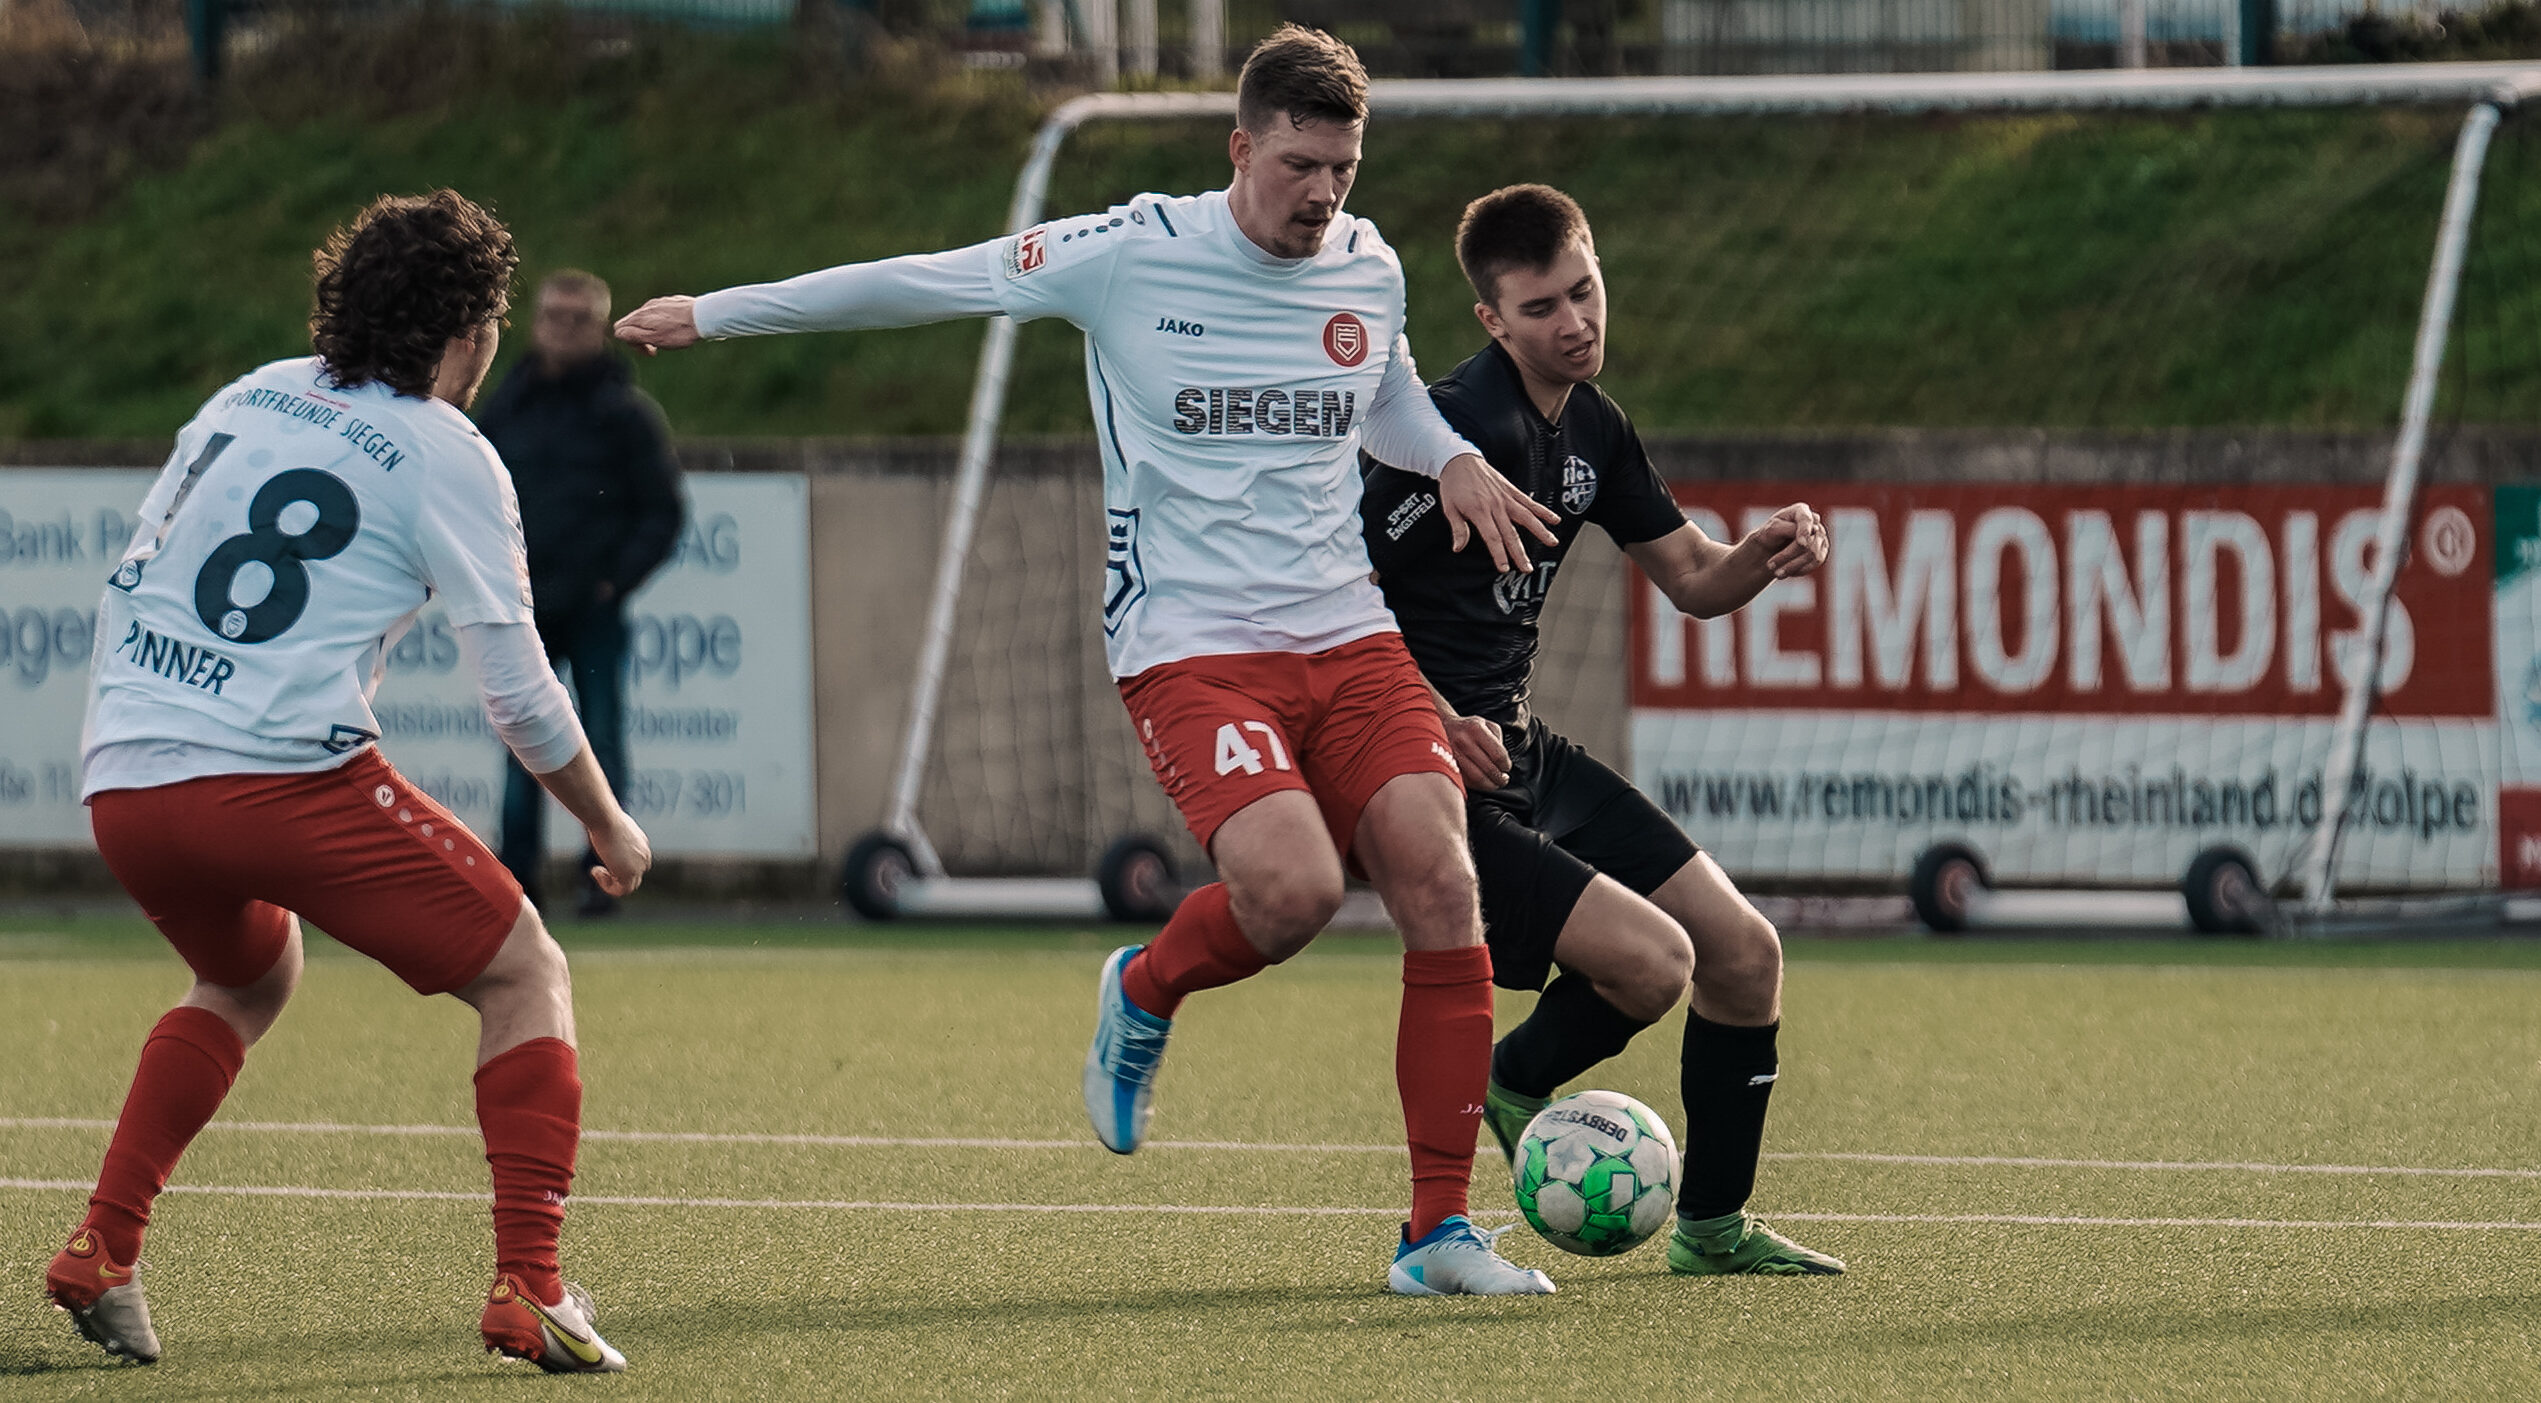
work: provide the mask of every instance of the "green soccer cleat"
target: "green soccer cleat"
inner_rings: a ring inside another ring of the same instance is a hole
[[[1525,1096],[1508,1090],[1494,1081],[1488,1083],[1483,1108],[1483,1119],[1499,1146],[1505,1160],[1514,1169],[1518,1146],[1532,1118],[1550,1103],[1550,1098]]]
[[[1836,1258],[1808,1249],[1775,1232],[1742,1210],[1736,1215],[1701,1225],[1704,1231],[1692,1232],[1681,1218],[1667,1246],[1670,1272],[1683,1275],[1765,1275],[1786,1276],[1843,1274],[1846,1265]]]

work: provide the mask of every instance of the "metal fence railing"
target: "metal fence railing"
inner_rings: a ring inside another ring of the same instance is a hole
[[[0,0],[0,42],[20,31],[116,45],[191,44],[201,62],[258,28],[317,20],[338,26],[421,11],[605,25],[648,23],[727,31],[794,27],[805,36],[876,31],[959,55],[976,67],[1040,66],[1065,80],[1095,84],[1220,81],[1262,36],[1289,20],[1327,29],[1352,42],[1378,77],[1980,71],[2269,62],[2271,53],[2310,54],[2357,22],[2437,36],[2462,16],[2535,8],[2531,0]],[[2345,56],[2372,56],[2372,45],[2348,45]]]

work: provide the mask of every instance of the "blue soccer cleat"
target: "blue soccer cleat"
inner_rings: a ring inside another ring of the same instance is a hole
[[[1486,1232],[1476,1228],[1466,1217],[1451,1216],[1417,1242],[1409,1240],[1407,1224],[1389,1273],[1388,1288],[1396,1294],[1420,1296],[1554,1294],[1557,1288],[1543,1271],[1519,1268],[1496,1253],[1496,1241],[1509,1227]]]
[[[1135,946],[1118,949],[1105,962],[1098,983],[1098,1022],[1082,1073],[1085,1105],[1098,1139],[1108,1149],[1123,1155],[1133,1153],[1143,1140],[1152,1111],[1153,1081],[1171,1029],[1171,1021],[1147,1013],[1129,1002],[1122,985],[1122,970],[1143,947]]]

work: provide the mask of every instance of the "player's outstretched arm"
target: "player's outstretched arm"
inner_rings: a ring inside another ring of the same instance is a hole
[[[678,349],[696,344],[702,339],[697,330],[694,310],[696,299],[685,294],[653,298],[619,319],[614,328],[616,338],[641,349],[648,357],[666,349]]]
[[[697,297],[664,296],[646,302],[616,323],[615,335],[650,354],[729,337],[823,331],[880,329],[1011,313],[1025,320],[1038,315],[1068,315],[1075,309],[1071,297],[1106,269],[1087,259],[1051,260],[1050,274],[1026,291],[1007,271],[1007,252],[1017,241],[1000,239],[944,252],[909,255],[824,269],[779,282],[729,288]]]
[[[1690,522],[1664,537],[1626,547],[1627,554],[1682,613],[1699,618],[1719,617],[1744,606],[1776,579],[1798,578],[1816,571],[1826,558],[1827,536],[1820,517],[1807,504],[1793,504],[1782,509],[1732,547],[1714,541]]]

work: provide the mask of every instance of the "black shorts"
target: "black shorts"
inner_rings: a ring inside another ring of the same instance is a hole
[[[1548,979],[1557,940],[1577,901],[1600,872],[1640,895],[1649,896],[1698,855],[1699,849],[1664,811],[1613,770],[1532,716],[1520,727],[1502,727],[1511,758],[1511,783],[1500,790],[1473,790],[1467,800],[1469,829],[1495,983],[1508,989],[1539,990]]]

